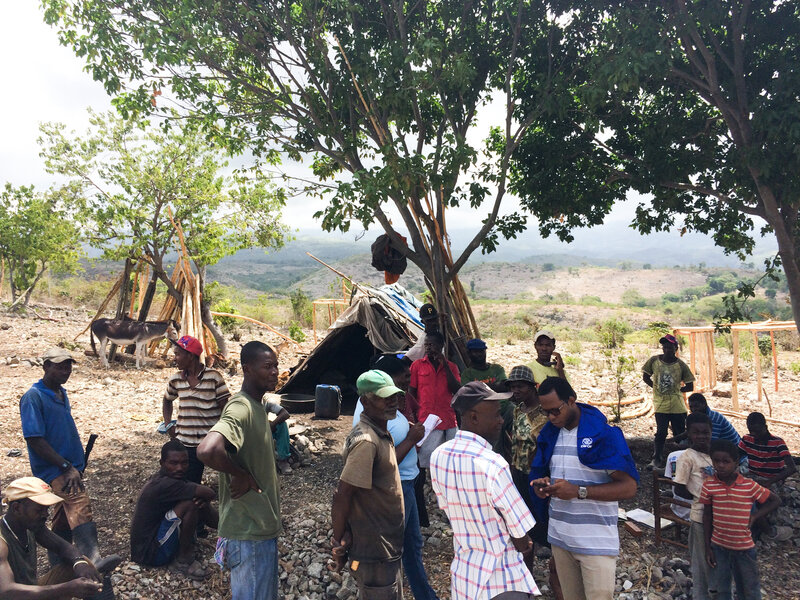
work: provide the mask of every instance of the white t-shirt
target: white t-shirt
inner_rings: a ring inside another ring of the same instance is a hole
[[[677,469],[678,457],[683,454],[686,450],[678,450],[669,454],[666,463],[664,475],[673,480]],[[678,517],[689,520],[691,508],[672,504],[671,508],[673,513]],[[687,499],[677,494],[673,491],[673,498],[687,501]]]
[[[683,452],[678,459],[673,480],[677,483],[684,485],[694,498],[691,509],[690,518],[693,522],[702,523],[704,506],[698,501],[704,480],[714,474],[711,458],[708,454],[701,453],[689,448]]]

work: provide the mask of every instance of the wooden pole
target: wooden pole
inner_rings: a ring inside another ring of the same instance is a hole
[[[770,331],[770,335],[772,355],[773,360],[774,382],[774,388],[777,393],[778,390],[778,371],[777,356],[775,342],[774,331]]]
[[[735,411],[739,411],[738,392],[738,373],[739,351],[739,333],[736,329],[731,331],[732,341],[733,361],[731,390],[733,407]]]
[[[314,341],[315,345],[318,343],[317,335],[316,322],[316,304],[312,302],[312,321]]]
[[[104,300],[96,313],[87,326],[81,332],[77,334],[73,340],[74,341],[89,329],[92,323],[98,319],[110,301],[117,293],[122,282],[124,274],[121,274],[112,287],[109,293]]]
[[[268,329],[285,340],[293,343],[299,346],[299,343],[278,331],[269,325],[255,319],[238,314],[227,313],[211,311],[212,316],[219,316],[230,317],[244,320],[258,325]]]
[[[751,331],[754,349],[753,350],[754,361],[756,380],[757,384],[758,402],[761,403],[762,399],[762,374],[760,358],[760,351],[758,345],[757,331]]]

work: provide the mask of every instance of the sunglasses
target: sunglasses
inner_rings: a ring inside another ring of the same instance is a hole
[[[567,404],[568,403],[562,403],[561,405],[555,408],[549,409],[542,409],[545,414],[549,416],[559,417],[557,416],[559,416],[561,412]]]

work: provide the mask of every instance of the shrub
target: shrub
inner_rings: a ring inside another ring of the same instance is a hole
[[[305,342],[306,336],[300,324],[296,321],[292,321],[289,327],[289,337],[295,341],[300,343]]]
[[[598,337],[602,346],[606,348],[616,348],[620,346],[624,343],[625,335],[631,333],[632,329],[629,324],[622,320],[617,318],[610,318],[596,326]]]
[[[621,299],[622,303],[627,306],[638,307],[645,307],[647,304],[647,299],[641,295],[639,291],[635,289],[628,289],[622,294]]]
[[[292,308],[292,314],[297,321],[306,325],[311,325],[312,315],[312,303],[308,296],[303,292],[302,288],[298,288],[290,293],[290,300]]]
[[[556,266],[552,263],[544,263],[542,266],[542,270],[545,271],[554,271]]]
[[[238,324],[236,319],[232,317],[216,316],[215,315],[214,320],[223,332],[227,334],[234,333],[238,328]],[[230,299],[228,298],[219,298],[212,304],[211,309],[216,312],[221,312],[233,314],[237,312]]]
[[[793,374],[796,375],[800,375],[800,362],[795,361],[790,364],[790,368]]]

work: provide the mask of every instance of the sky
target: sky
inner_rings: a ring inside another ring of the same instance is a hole
[[[37,1],[26,0],[19,2],[0,2],[0,80],[6,82],[6,91],[0,98],[0,183],[9,182],[16,186],[33,184],[38,188],[46,190],[56,179],[45,171],[37,143],[39,123],[47,121],[64,122],[68,129],[83,133],[88,125],[87,108],[92,107],[97,113],[111,110],[111,103],[102,86],[83,70],[83,62],[72,53],[71,49],[59,45],[56,31],[43,22],[41,10]],[[319,229],[319,224],[311,215],[322,207],[322,201],[305,198],[292,198],[284,211],[282,220],[293,229]],[[461,230],[462,238],[479,228],[474,211],[467,208],[449,209],[447,218],[449,229]],[[632,198],[619,204],[605,220],[615,232],[630,221],[639,198]],[[481,136],[500,111],[493,111],[491,104],[485,108],[481,124],[471,134]],[[603,234],[600,228],[577,232],[576,241],[587,243]],[[506,244],[525,243],[532,244],[538,236],[536,227],[532,226],[517,242],[510,241]],[[303,165],[287,163],[283,168],[292,175],[307,176],[308,172]],[[360,225],[354,223],[350,232],[341,236],[352,241],[363,232]],[[515,198],[509,197],[504,200],[505,211],[509,212],[516,207]],[[371,231],[361,243],[368,245],[377,234]],[[550,243],[549,251],[559,250]],[[618,233],[607,232],[618,240]],[[653,242],[660,238],[653,236]]]

